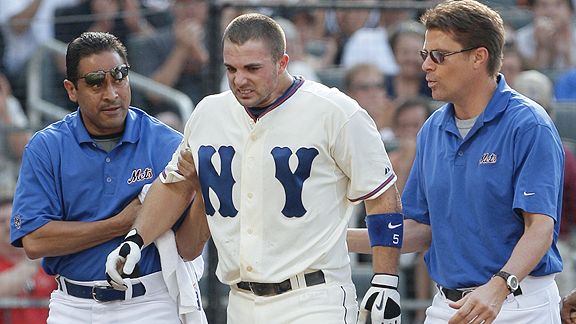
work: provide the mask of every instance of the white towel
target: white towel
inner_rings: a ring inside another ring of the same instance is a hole
[[[207,323],[203,308],[198,279],[203,275],[204,263],[201,255],[192,261],[185,262],[178,254],[175,240],[175,236],[172,230],[168,230],[154,242],[159,252],[162,268],[162,273],[170,295],[177,304],[180,318],[182,323],[187,324]]]
[[[176,243],[174,232],[170,229],[156,239],[154,243],[159,251],[163,277],[171,297],[176,302],[181,323],[184,324],[208,324],[202,305],[202,300],[198,281],[202,277],[204,269],[204,262],[201,255],[192,261],[184,261],[178,253]],[[142,189],[139,195],[139,201],[143,202],[150,185],[146,184]]]

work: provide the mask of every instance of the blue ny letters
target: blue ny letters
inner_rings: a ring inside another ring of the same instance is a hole
[[[218,150],[218,154],[220,158],[220,175],[216,170],[211,160],[216,151],[215,147],[209,146],[201,146],[198,151],[198,170],[202,193],[205,203],[206,213],[212,217],[215,213],[215,209],[209,197],[209,189],[211,188],[217,196],[220,203],[218,212],[224,217],[234,217],[238,214],[238,210],[234,205],[232,197],[232,190],[233,186],[236,182],[232,175],[232,162],[235,152],[234,148],[230,146],[221,146]],[[276,147],[270,152],[276,167],[275,177],[280,182],[284,189],[285,197],[285,204],[282,210],[283,215],[287,217],[301,217],[307,212],[302,201],[302,191],[305,180],[310,177],[312,163],[314,159],[319,153],[317,149],[313,148],[299,148],[296,153],[298,160],[298,165],[294,173],[290,170],[289,163],[289,158],[293,153],[289,148],[283,147]]]

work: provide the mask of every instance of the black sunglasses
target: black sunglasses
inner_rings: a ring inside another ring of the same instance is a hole
[[[126,64],[121,64],[107,71],[100,70],[98,71],[90,72],[79,78],[80,79],[85,79],[85,82],[90,86],[100,86],[104,81],[107,73],[109,72],[113,79],[118,81],[122,80],[128,76],[128,72],[130,67]]]
[[[442,64],[447,56],[448,56],[476,49],[479,47],[475,46],[477,47],[472,47],[463,49],[459,51],[449,52],[444,52],[437,50],[430,50],[432,51],[425,50],[421,50],[419,51],[420,55],[421,56],[423,61],[425,61],[429,54],[432,61],[437,64]]]

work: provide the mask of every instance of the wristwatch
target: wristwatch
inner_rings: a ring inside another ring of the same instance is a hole
[[[497,276],[502,278],[505,280],[508,290],[509,288],[510,293],[513,293],[518,289],[519,285],[518,278],[514,275],[504,271],[499,271],[499,272],[493,275],[493,278]]]

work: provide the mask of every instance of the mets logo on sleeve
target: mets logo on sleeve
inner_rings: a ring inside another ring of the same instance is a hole
[[[152,179],[154,176],[153,172],[151,168],[146,168],[144,169],[137,169],[133,170],[130,178],[128,179],[127,183],[130,184],[134,183],[138,181],[142,181],[148,179]]]
[[[497,155],[494,153],[484,153],[481,158],[479,162],[479,164],[495,164],[497,161]]]
[[[18,213],[16,216],[15,214],[14,221],[14,225],[16,229],[21,229],[22,223],[21,217]]]

